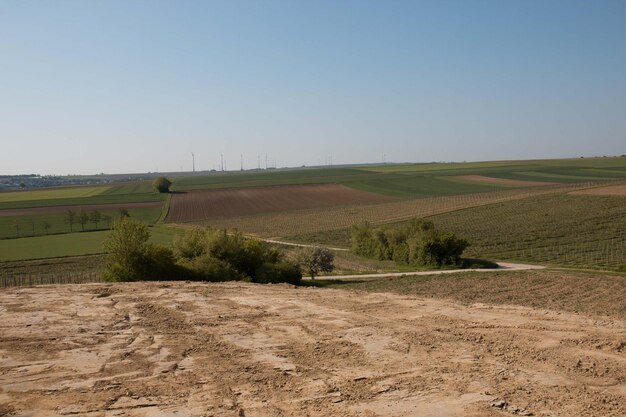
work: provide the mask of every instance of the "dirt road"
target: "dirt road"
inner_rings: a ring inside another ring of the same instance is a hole
[[[520,307],[459,304],[451,301],[383,294],[279,285],[166,283],[49,286],[3,290],[0,296],[0,415],[31,416],[171,416],[498,416],[527,415],[564,416],[626,416],[626,321]]]

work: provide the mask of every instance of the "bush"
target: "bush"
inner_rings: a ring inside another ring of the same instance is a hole
[[[454,233],[438,230],[432,222],[420,219],[413,219],[401,228],[375,229],[368,223],[356,224],[352,229],[352,248],[355,253],[367,257],[382,260],[389,260],[414,266],[434,265],[438,266],[447,265],[461,265],[461,257],[463,252],[469,244],[466,240],[456,237]]]
[[[285,264],[281,264],[281,253],[276,249],[258,240],[245,238],[241,233],[229,233],[224,229],[215,229],[209,227],[202,229],[198,228],[190,231],[183,237],[175,240],[174,245],[174,252],[178,259],[180,264],[186,268],[194,279],[200,279],[209,281],[248,280],[255,282],[292,282],[299,281],[301,275],[298,269],[297,274]],[[273,271],[278,275],[273,278],[269,277],[269,271]],[[276,269],[271,269],[270,265],[275,265]],[[263,275],[260,279],[259,274]]]
[[[153,180],[152,186],[160,193],[169,193],[172,182],[166,178],[164,177],[158,177]]]
[[[295,285],[300,284],[302,275],[300,268],[297,264],[288,262],[282,262],[280,263],[264,263],[258,270],[255,278],[252,282],[265,283],[287,283]]]
[[[321,247],[307,247],[301,249],[296,253],[295,260],[302,270],[308,274],[312,279],[321,272],[332,272],[334,269],[334,253],[328,249]]]
[[[132,281],[162,279],[174,279],[180,271],[176,265],[173,253],[170,249],[153,245],[148,243],[150,234],[146,225],[126,217],[122,217],[115,223],[113,228],[103,245],[107,253],[104,271],[104,279],[111,281]]]
[[[248,279],[245,275],[237,271],[233,266],[226,262],[205,254],[193,259],[179,264],[187,270],[186,278],[193,280],[198,280],[215,282],[224,281],[238,281]]]

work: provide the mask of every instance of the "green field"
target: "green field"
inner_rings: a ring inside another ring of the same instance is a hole
[[[38,259],[87,255],[103,253],[102,243],[110,231],[93,231],[89,232],[66,234],[0,240],[0,262],[33,259]],[[169,245],[175,237],[185,232],[180,229],[159,225],[150,228],[151,237],[150,241],[156,244]]]
[[[0,217],[0,239],[39,236],[49,234],[54,234],[75,232],[82,232],[82,226],[79,224],[74,224],[71,229],[66,222],[66,217],[65,213],[51,213],[28,216],[6,216]],[[131,208],[127,210],[131,217],[146,223],[151,224],[156,223],[161,214],[161,208]],[[96,223],[88,222],[85,226],[85,231],[90,231],[96,229],[103,229],[111,227],[111,221],[101,221],[96,227]],[[103,215],[107,215],[114,219],[119,216],[119,211],[115,209],[113,210],[98,210]],[[46,222],[51,226],[47,231],[44,227],[44,222]]]
[[[6,203],[26,201],[48,200],[61,199],[71,199],[92,197],[103,193],[109,190],[112,187],[101,186],[96,187],[78,187],[58,188],[35,190],[30,190],[10,192],[4,192],[0,193],[0,203]]]
[[[334,183],[361,190],[404,198],[418,198],[444,195],[467,194],[510,188],[512,186],[461,181],[452,177],[460,175],[482,175],[505,179],[567,183],[576,183],[626,179],[626,158],[597,158],[527,161],[498,161],[463,163],[438,163],[370,166],[335,168],[311,168],[295,170],[286,170],[234,173],[214,173],[210,175],[178,178],[174,180],[173,190],[186,191],[202,189],[257,187],[295,184]]]

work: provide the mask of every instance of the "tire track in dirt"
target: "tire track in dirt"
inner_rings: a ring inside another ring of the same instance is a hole
[[[522,307],[475,304],[469,306],[449,301],[376,293],[240,283],[137,283],[108,285],[47,286],[7,290],[0,294],[0,312],[5,319],[0,325],[0,404],[20,416],[76,415],[87,416],[307,416],[431,416],[584,415],[623,416],[626,412],[626,323],[619,320]]]

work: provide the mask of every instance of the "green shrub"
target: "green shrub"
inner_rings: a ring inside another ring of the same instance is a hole
[[[282,262],[278,263],[265,263],[260,266],[253,282],[264,283],[287,283],[297,285],[301,283],[302,274],[298,265],[294,263],[286,262]]]
[[[462,254],[469,244],[466,240],[456,237],[454,233],[438,230],[432,222],[420,219],[414,219],[401,228],[373,228],[369,223],[361,223],[352,227],[352,248],[355,253],[363,256],[380,260],[389,260],[414,266],[434,265],[438,266],[447,265],[460,265]]]
[[[160,193],[169,193],[172,182],[166,178],[164,177],[158,177],[153,180],[152,186]]]
[[[170,249],[153,245],[148,243],[150,234],[146,225],[126,217],[122,217],[115,223],[113,228],[103,245],[107,253],[103,275],[106,280],[113,281],[131,281],[165,279],[176,279],[180,271],[175,262],[173,253]]]
[[[297,251],[295,257],[295,261],[304,272],[305,272],[313,279],[321,272],[332,272],[334,269],[334,253],[327,248],[319,247],[305,247]]]

